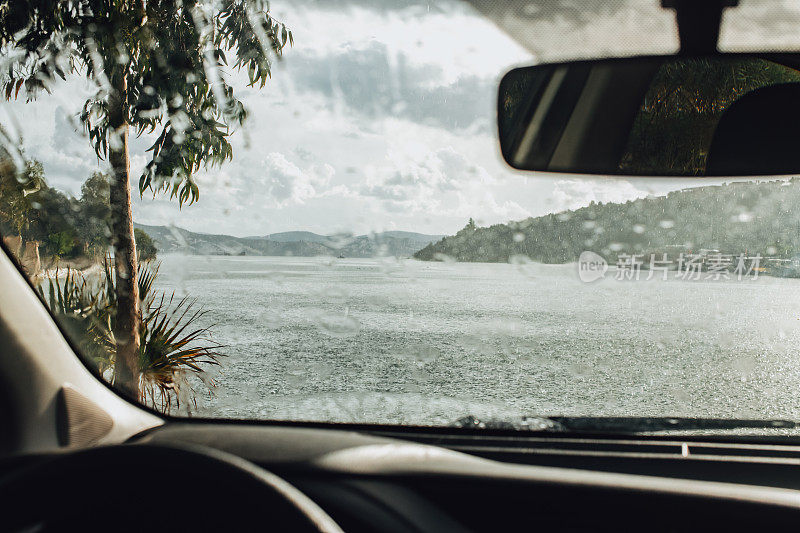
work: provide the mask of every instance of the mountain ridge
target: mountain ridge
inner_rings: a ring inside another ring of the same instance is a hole
[[[667,254],[671,257],[704,249],[737,255],[743,253],[789,259],[800,255],[800,178],[785,180],[735,182],[676,190],[665,195],[613,203],[591,202],[589,206],[487,227],[467,226],[455,234],[429,244],[413,255],[419,260],[453,260],[461,262],[519,262],[564,263],[577,261],[583,251],[594,251],[614,265],[621,254],[641,254],[648,262],[651,254]]]
[[[429,235],[412,232],[392,231],[367,235],[334,235],[328,236],[306,231],[292,231],[275,233],[263,236],[238,237],[222,234],[212,234],[196,232],[173,226],[158,226],[135,223],[135,227],[144,231],[151,237],[159,251],[163,253],[179,252],[200,255],[308,256],[331,255],[339,257],[372,257],[376,255],[391,255],[407,257],[432,242],[440,240],[444,235]]]

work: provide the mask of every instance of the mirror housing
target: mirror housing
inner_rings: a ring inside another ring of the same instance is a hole
[[[587,174],[642,176],[737,176],[782,175],[800,172],[800,54],[716,54],[708,56],[657,56],[552,64],[514,69],[501,80],[498,102],[499,137],[503,158],[516,169]]]

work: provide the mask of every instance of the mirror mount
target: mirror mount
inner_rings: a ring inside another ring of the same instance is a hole
[[[684,56],[711,55],[717,53],[717,48],[722,12],[724,8],[738,6],[739,0],[662,0],[662,8],[675,9],[680,42],[680,50],[679,54]]]

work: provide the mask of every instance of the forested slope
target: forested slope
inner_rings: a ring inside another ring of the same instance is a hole
[[[660,197],[653,197],[620,203],[594,203],[579,209],[487,227],[476,227],[471,223],[455,235],[449,236],[418,251],[414,256],[422,260],[453,260],[479,262],[505,262],[519,254],[538,262],[561,263],[575,261],[583,250],[593,250],[612,262],[622,253],[656,253],[712,249],[731,254],[747,253],[767,256],[790,257],[800,252],[800,178],[787,181],[744,182],[679,190]]]

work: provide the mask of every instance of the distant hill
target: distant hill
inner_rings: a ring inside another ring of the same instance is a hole
[[[536,262],[561,263],[576,261],[583,250],[592,250],[613,263],[621,253],[641,253],[648,257],[652,253],[668,253],[676,256],[681,251],[717,250],[727,254],[749,253],[788,258],[800,253],[800,180],[796,178],[789,181],[743,182],[674,191],[665,196],[653,197],[620,203],[591,203],[588,207],[487,227],[467,226],[456,234],[426,246],[414,255],[417,259],[486,262],[506,262],[515,256],[524,256]]]
[[[319,243],[323,243],[329,240],[329,237],[306,231],[293,231],[287,232],[276,233],[264,236],[246,237],[246,239],[265,240],[271,240],[279,242],[295,242],[302,241]]]
[[[351,257],[372,257],[380,254],[402,257],[408,257],[421,248],[442,238],[442,235],[427,235],[409,232],[388,232],[371,235],[350,236],[346,235],[325,236],[305,231],[298,231],[278,233],[268,235],[242,238],[225,235],[198,233],[175,227],[142,225],[137,223],[135,227],[140,228],[150,235],[160,253],[179,252],[197,255],[319,256],[324,255]]]

